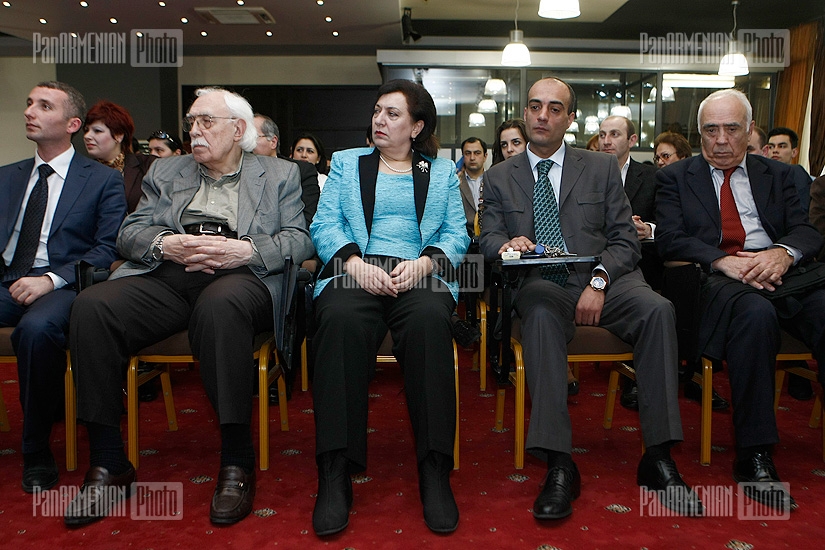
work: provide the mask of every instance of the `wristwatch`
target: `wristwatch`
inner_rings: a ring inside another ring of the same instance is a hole
[[[165,234],[157,238],[153,244],[152,249],[152,259],[155,261],[163,261],[163,241]]]
[[[439,276],[443,275],[443,270],[440,265],[436,260],[431,257],[430,258],[432,269],[431,276],[439,275]]]
[[[597,291],[605,291],[607,284],[606,280],[602,277],[598,276],[594,276],[590,282],[590,287]]]

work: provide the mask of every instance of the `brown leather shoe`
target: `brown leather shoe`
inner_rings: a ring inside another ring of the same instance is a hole
[[[64,516],[64,521],[67,526],[74,527],[87,525],[99,520],[107,515],[114,509],[119,510],[118,503],[130,496],[131,492],[131,484],[136,481],[136,470],[130,465],[129,469],[123,474],[116,476],[111,475],[107,469],[102,467],[91,467],[87,472],[79,492],[67,507]]]
[[[225,466],[220,469],[216,488],[212,500],[210,512],[210,520],[215,524],[233,524],[243,519],[252,511],[256,488],[256,476],[254,468],[250,474],[246,474],[242,468],[237,466]]]

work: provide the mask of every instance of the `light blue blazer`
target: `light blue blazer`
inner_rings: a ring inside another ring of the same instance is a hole
[[[331,279],[343,275],[335,264],[341,264],[354,253],[363,255],[367,247],[375,202],[375,185],[378,169],[378,154],[374,148],[358,148],[338,152],[332,155],[330,174],[319,202],[318,209],[310,228],[311,236],[318,254],[324,265],[313,295],[317,298]],[[454,163],[450,160],[426,157],[416,152],[413,157],[413,171],[415,200],[422,245],[419,253],[437,257],[442,254],[454,268],[460,264],[470,242],[465,226],[466,222]],[[438,276],[448,286],[457,300],[458,282]]]

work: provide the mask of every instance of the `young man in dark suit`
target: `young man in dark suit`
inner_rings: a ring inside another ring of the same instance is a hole
[[[664,259],[699,263],[709,275],[702,286],[701,316],[698,351],[712,358],[727,360],[736,441],[735,480],[745,484],[745,493],[761,503],[784,510],[793,505],[793,499],[781,484],[771,456],[772,448],[779,440],[773,408],[775,359],[780,343],[780,327],[809,345],[820,366],[819,375],[823,381],[825,354],[825,289],[805,290],[787,300],[769,299],[784,283],[788,289],[794,276],[792,268],[813,258],[819,252],[823,238],[806,220],[792,176],[791,166],[746,152],[753,126],[751,105],[745,95],[733,89],[711,93],[699,106],[698,121],[702,142],[702,154],[664,168],[656,175],[661,185],[657,194],[657,248]]]
[[[576,325],[600,325],[633,344],[638,384],[641,428],[647,450],[636,471],[639,485],[656,491],[665,506],[685,515],[701,515],[703,507],[698,497],[682,480],[670,455],[670,446],[683,438],[677,399],[678,382],[675,318],[672,304],[650,289],[637,266],[641,249],[616,160],[612,156],[566,147],[563,134],[575,117],[575,93],[566,82],[548,77],[535,83],[528,92],[528,104],[524,111],[529,141],[527,151],[489,169],[484,175],[485,213],[480,247],[487,260],[493,261],[510,248],[521,252],[534,251],[537,241],[580,255],[601,255],[600,265],[571,264],[563,273],[543,273],[537,268],[527,273],[514,295],[514,309],[521,318],[526,376],[532,400],[531,420],[527,440],[527,451],[549,463],[545,484],[534,504],[533,513],[537,519],[564,518],[572,513],[571,501],[580,494],[580,476],[572,457],[572,429],[567,407],[567,343],[573,336]]]
[[[21,403],[24,415],[22,452],[24,460],[22,487],[25,492],[48,489],[58,482],[58,471],[49,446],[52,424],[60,414],[66,358],[65,351],[70,309],[75,296],[75,261],[84,260],[98,267],[108,267],[117,256],[115,245],[118,229],[126,213],[126,202],[122,177],[119,172],[76,153],[71,143],[72,135],[81,129],[85,115],[85,103],[78,90],[59,82],[41,82],[30,93],[24,113],[27,138],[37,144],[36,157],[0,168],[0,248],[2,252],[0,296],[0,326],[15,327],[12,340],[17,358]]]

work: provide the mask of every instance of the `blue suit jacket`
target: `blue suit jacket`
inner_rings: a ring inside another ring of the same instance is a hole
[[[65,280],[70,286],[75,284],[75,261],[84,260],[95,266],[108,268],[117,257],[116,240],[119,228],[126,214],[126,201],[122,174],[117,171],[107,167],[76,152],[71,162],[53,219],[47,245],[51,271]],[[0,251],[5,250],[19,214],[34,162],[32,158],[0,168]]]
[[[375,194],[374,185],[378,159],[371,148],[359,148],[334,153],[330,173],[319,202],[318,210],[310,229],[313,242],[323,264],[330,264],[337,257],[343,260],[354,252],[363,255],[369,240],[368,218],[370,224],[375,200],[380,200]],[[460,263],[469,245],[470,240],[465,227],[466,222],[454,163],[445,159],[430,159],[416,155],[413,170],[424,173],[424,165],[429,172],[429,184],[427,188],[417,187],[415,192],[422,246],[420,251],[437,254],[440,250],[454,267]],[[314,292],[317,297],[331,278],[326,265]],[[455,298],[458,291],[458,282],[447,282]],[[370,174],[361,174],[362,168],[368,165]],[[365,208],[364,200],[373,202]],[[374,160],[374,167],[367,161]],[[369,182],[373,182],[370,194]]]
[[[656,246],[664,260],[680,260],[700,263],[707,272],[712,262],[726,254],[718,248],[721,237],[721,220],[719,206],[707,161],[700,155],[670,165],[657,172],[659,186],[656,198],[657,218]],[[799,195],[794,183],[793,166],[755,155],[747,155],[746,164],[752,192],[761,223],[773,242],[801,250],[805,259],[813,258],[820,249],[822,238],[814,227],[806,222],[807,218],[800,205]]]

